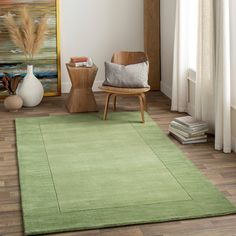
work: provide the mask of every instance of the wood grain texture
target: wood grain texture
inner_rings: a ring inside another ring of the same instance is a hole
[[[17,113],[10,113],[5,111],[3,105],[3,101],[0,101],[0,236],[23,236],[23,225],[22,221],[17,163],[14,119],[17,117],[34,117],[54,115],[70,115],[67,110],[65,104],[67,96],[63,95],[62,97],[58,97],[44,98],[40,106],[33,108],[25,108]],[[236,214],[231,216],[219,217],[204,219],[191,220],[154,224],[150,224],[127,227],[120,227],[108,229],[74,232],[52,235],[73,236],[191,236],[235,236],[236,228]],[[181,148],[187,156],[196,166],[230,201],[236,204],[236,154],[224,154],[214,150],[213,136],[208,143],[195,145],[183,146],[173,139],[173,142]],[[175,118],[184,115],[170,111],[170,100],[165,96],[159,92],[151,92],[147,94],[147,99],[150,115],[159,125],[166,134],[169,122]],[[131,97],[126,98],[120,97],[117,106],[117,111],[124,111],[137,110],[139,106],[137,98]],[[105,98],[106,94],[102,93],[95,94],[99,110],[103,110]]]
[[[151,89],[147,88],[121,88],[106,86],[100,86],[100,89],[105,92],[110,93],[115,93],[121,95],[135,95],[148,92]]]
[[[72,67],[68,64],[67,63],[67,68],[70,78],[72,85],[67,101],[67,108],[70,113],[85,112],[92,112],[97,111],[97,106],[92,89],[93,84],[97,73],[98,69],[94,64],[94,66],[90,68],[82,67]]]
[[[147,55],[143,52],[132,52],[122,51],[120,52],[115,52],[112,57],[111,62],[114,63],[122,65],[127,65],[140,63],[144,62],[148,60]]]
[[[161,72],[161,51],[160,44],[161,46],[160,37],[160,0],[144,0],[144,37],[145,51],[147,54],[149,59],[150,65],[149,79],[149,83],[151,87],[151,90],[160,90]]]

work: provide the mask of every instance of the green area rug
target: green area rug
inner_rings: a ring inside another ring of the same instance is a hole
[[[236,212],[236,208],[203,176],[175,145],[146,114],[146,124],[139,123],[140,114],[135,112],[109,113],[109,121],[101,121],[100,114],[87,114],[39,118],[16,119],[17,143],[24,225],[26,234],[43,234],[47,233],[108,227],[126,225],[187,219],[230,214]]]

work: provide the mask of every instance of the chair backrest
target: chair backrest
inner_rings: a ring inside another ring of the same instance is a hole
[[[147,55],[143,52],[128,52],[123,51],[119,52],[116,52],[113,54],[111,62],[116,64],[125,65],[136,64],[144,62],[148,60]]]

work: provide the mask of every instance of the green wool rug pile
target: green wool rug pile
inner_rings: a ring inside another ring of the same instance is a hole
[[[146,113],[146,124],[139,123],[139,113],[134,112],[110,113],[108,121],[103,121],[100,114],[84,114],[78,115],[36,118],[16,119],[16,131],[20,181],[25,233],[29,235],[78,230],[147,223],[216,216],[235,213],[236,209],[196,168],[184,155],[181,151],[161,130]]]

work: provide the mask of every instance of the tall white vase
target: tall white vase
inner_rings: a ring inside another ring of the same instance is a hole
[[[17,94],[22,98],[23,102],[23,106],[28,107],[34,107],[38,105],[39,105],[42,100],[44,94],[44,90],[42,85],[40,81],[37,79],[33,73],[33,65],[28,65],[27,68],[27,73],[23,80],[23,81],[19,86],[18,91],[17,89]]]

